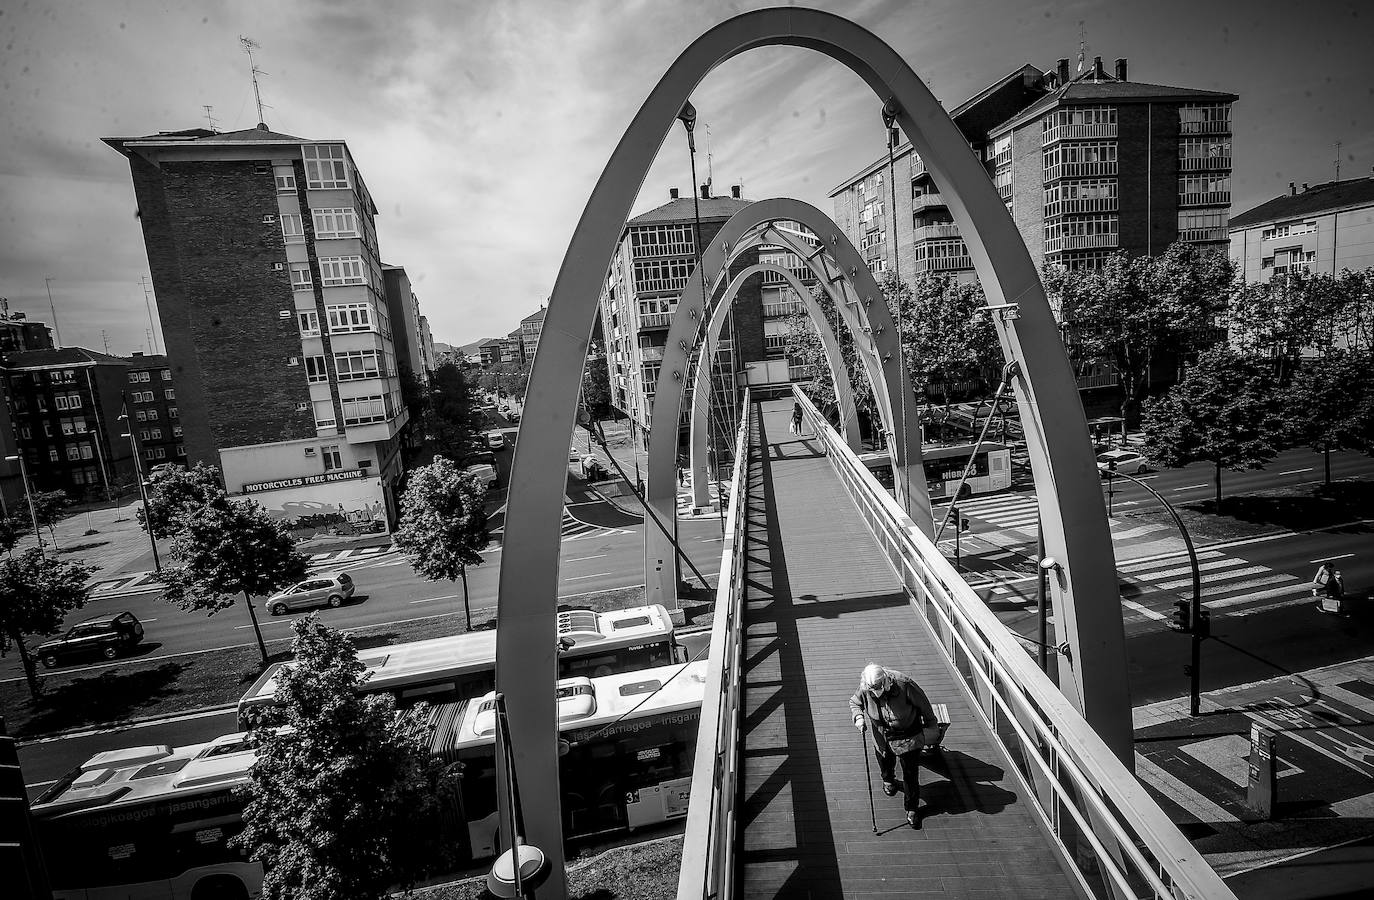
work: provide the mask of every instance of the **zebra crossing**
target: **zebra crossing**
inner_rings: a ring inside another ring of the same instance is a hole
[[[1037,505],[1034,493],[1009,493],[964,499],[957,504],[962,515],[974,517],[990,524],[998,530],[1014,532],[1023,537],[1034,539],[1037,525]],[[1114,541],[1133,540],[1158,532],[1170,531],[1170,525],[1152,522],[1137,524],[1113,518],[1108,521]]]
[[[1219,550],[1203,550],[1197,553],[1202,584],[1203,606],[1215,615],[1242,617],[1312,600],[1310,582],[1244,559],[1230,556]],[[1118,568],[1123,588],[1123,602],[1127,610],[1126,622],[1171,619],[1173,601],[1178,597],[1187,597],[1191,594],[1192,568],[1186,556],[1171,555],[1166,557],[1125,563]],[[1135,592],[1148,603],[1130,599],[1130,587],[1147,588]],[[1168,592],[1168,596],[1159,596],[1158,592]]]

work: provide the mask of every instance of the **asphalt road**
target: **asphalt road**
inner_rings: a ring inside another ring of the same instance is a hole
[[[1370,897],[1374,890],[1371,884],[1371,867],[1374,863],[1374,838],[1367,838],[1355,842],[1307,854],[1228,878],[1226,883],[1241,900],[1353,900]]]

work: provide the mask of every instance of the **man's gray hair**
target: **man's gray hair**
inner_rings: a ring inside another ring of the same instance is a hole
[[[873,692],[875,688],[881,690],[894,681],[896,673],[892,670],[875,662],[871,662],[862,670],[860,686],[862,690]]]

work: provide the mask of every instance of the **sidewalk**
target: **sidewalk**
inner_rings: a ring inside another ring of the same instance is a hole
[[[1199,717],[1189,717],[1187,697],[1142,706],[1134,710],[1137,774],[1212,865],[1225,877],[1298,854],[1374,835],[1374,656],[1203,694]],[[1275,819],[1257,822],[1245,803],[1252,723],[1275,730],[1280,735],[1275,753],[1279,766]]]

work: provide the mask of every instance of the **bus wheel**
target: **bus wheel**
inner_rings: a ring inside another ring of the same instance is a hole
[[[216,875],[203,878],[195,884],[191,894],[191,900],[248,900],[249,896],[248,890],[241,880],[231,875]]]

